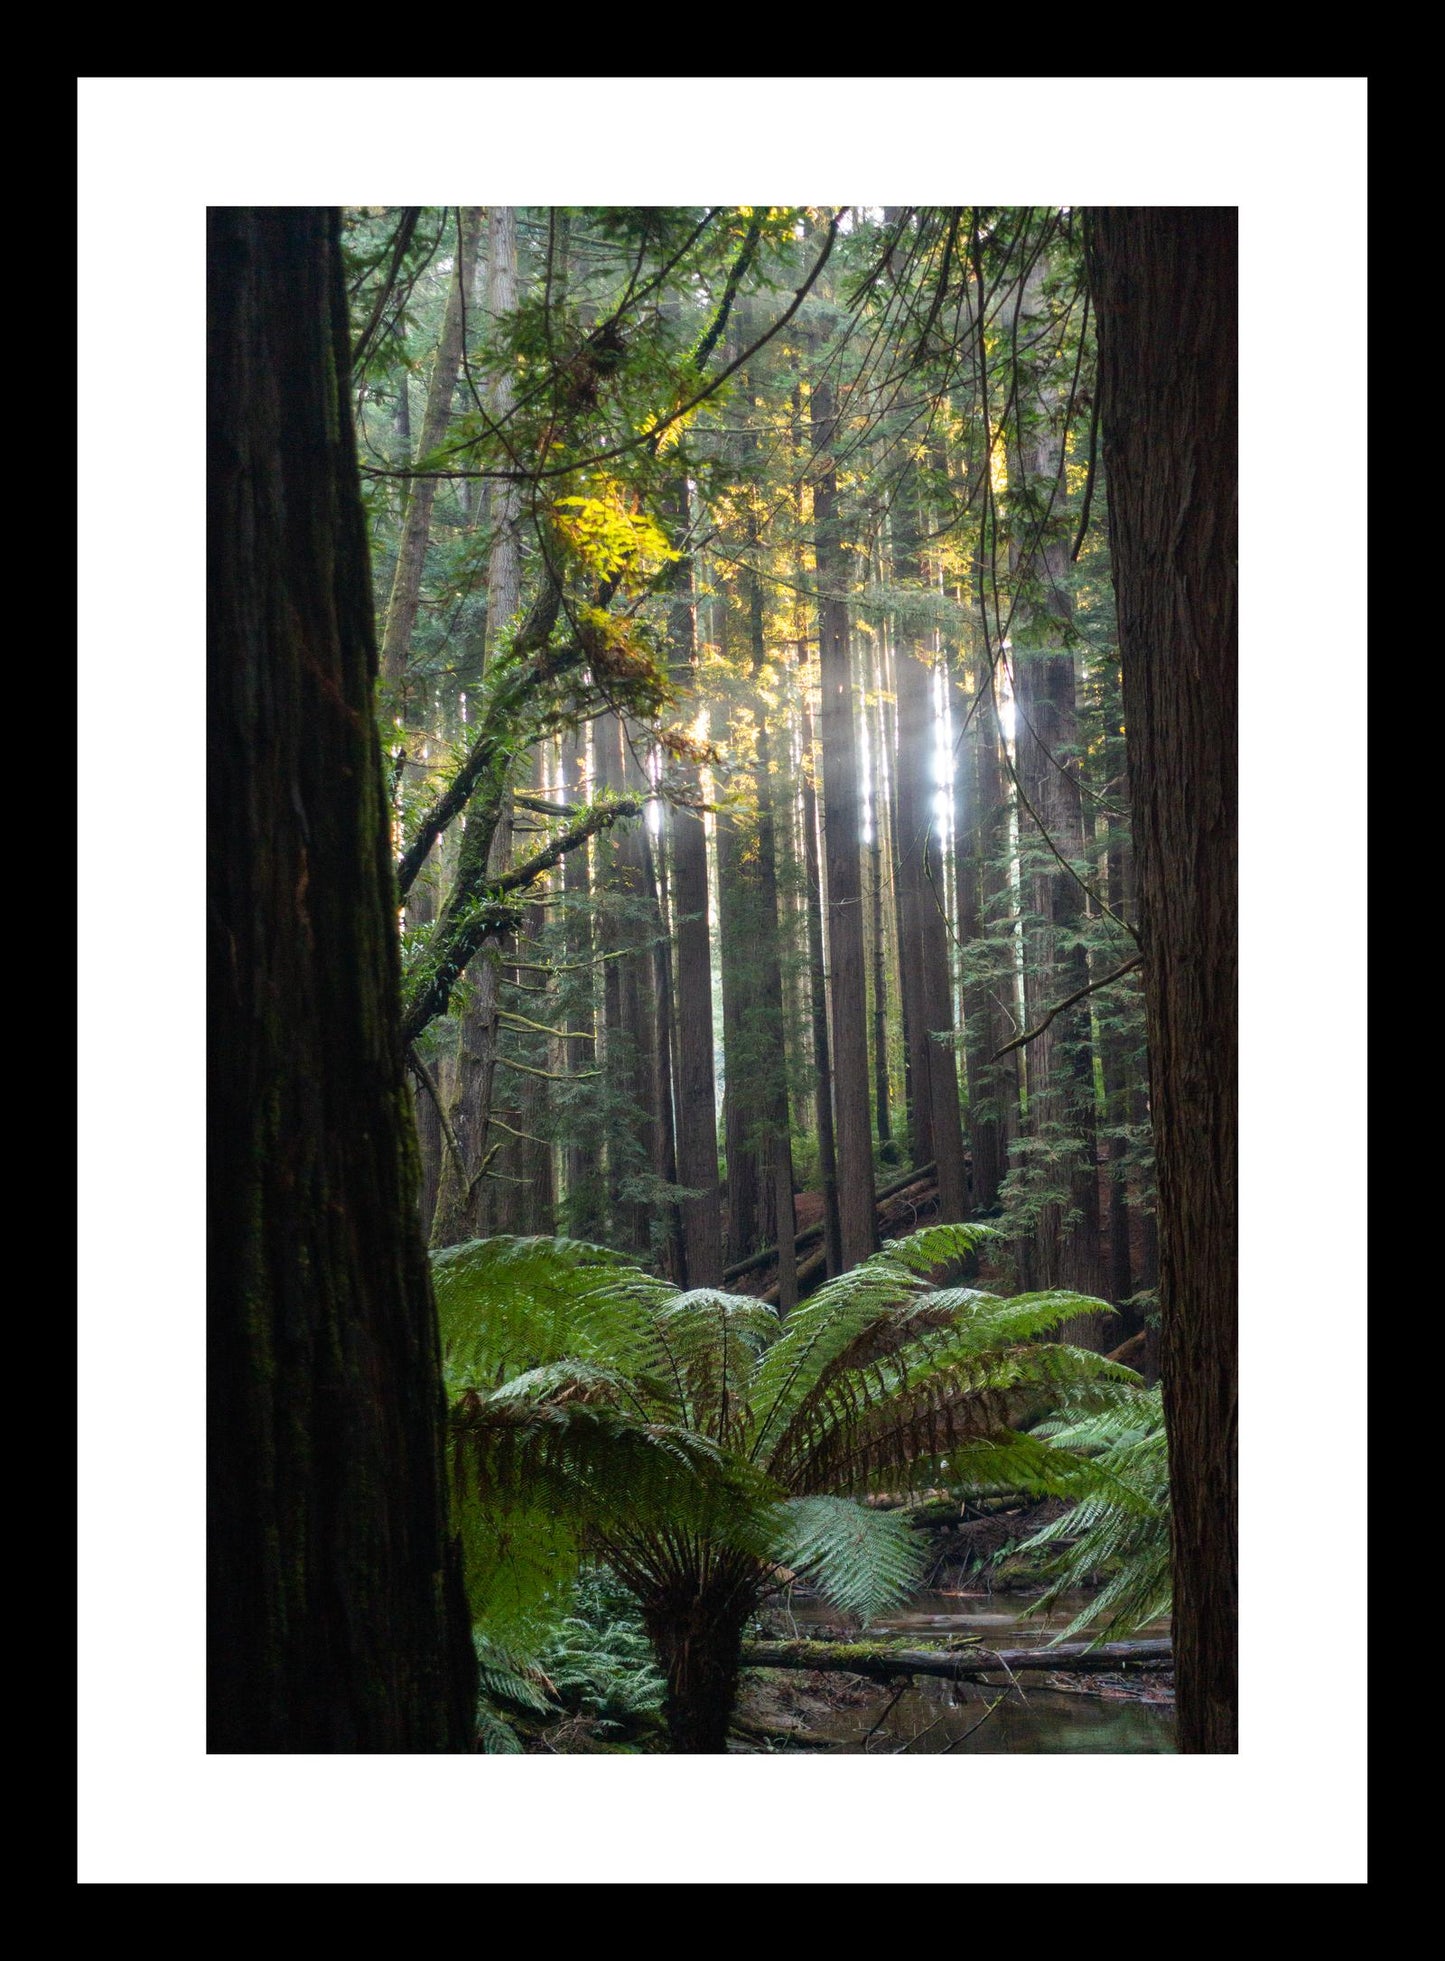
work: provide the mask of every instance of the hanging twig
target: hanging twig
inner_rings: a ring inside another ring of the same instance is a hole
[[[990,1063],[996,1062],[1008,1053],[1038,1038],[1061,1013],[1086,997],[1143,965],[1143,955],[1137,955],[1102,978],[1091,982],[1054,1006],[1034,1028],[1025,1031],[1003,1046],[990,1057]]]
[[[984,1724],[1007,1697],[1006,1691],[987,1706],[983,1716],[959,1737],[949,1742],[938,1754],[947,1754],[969,1738]]]

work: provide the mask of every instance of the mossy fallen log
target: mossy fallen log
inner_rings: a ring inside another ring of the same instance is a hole
[[[972,1644],[965,1647],[920,1649],[895,1648],[876,1643],[794,1641],[744,1643],[741,1660],[743,1667],[805,1669],[846,1672],[885,1682],[914,1674],[952,1680],[977,1680],[1026,1671],[1113,1673],[1145,1668],[1167,1668],[1173,1665],[1172,1644],[1168,1638],[1099,1644],[1065,1643],[1053,1647],[995,1650]]]

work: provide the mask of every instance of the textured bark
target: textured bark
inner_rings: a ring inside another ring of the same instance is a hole
[[[391,711],[400,719],[404,712],[405,672],[418,608],[437,479],[425,476],[414,481],[407,504],[385,619],[381,669]],[[424,413],[418,455],[425,458],[440,446],[447,428],[463,344],[465,307],[473,282],[480,226],[480,208],[464,208],[461,217],[461,236]]]
[[[1128,1117],[1129,1084],[1127,1058],[1118,1030],[1111,1021],[1101,1027],[1099,1048],[1105,1100],[1106,1126],[1110,1133],[1108,1186],[1109,1264],[1105,1296],[1117,1305],[1128,1299],[1133,1291],[1126,1162],[1128,1147],[1122,1128]],[[1111,908],[1123,916],[1124,898],[1121,844],[1112,831],[1106,849],[1106,897]],[[1121,1308],[1126,1331],[1131,1335],[1138,1331],[1142,1322],[1133,1310]]]
[[[209,1749],[223,1753],[462,1753],[473,1747],[475,1668],[455,1546],[448,1533],[442,1447],[444,1412],[435,1317],[418,1221],[416,1163],[399,1031],[399,969],[387,807],[371,700],[376,664],[368,563],[348,400],[348,332],[337,214],[309,208],[209,211],[208,970],[210,996],[208,1425]]]
[[[870,1121],[860,846],[859,773],[849,641],[848,575],[841,531],[833,445],[837,423],[831,384],[820,379],[814,389],[815,460],[813,482],[816,557],[818,570],[824,822],[827,896],[831,1058],[842,1260],[850,1268],[877,1249]]]
[[[751,1593],[742,1598],[729,1583],[702,1585],[690,1579],[641,1601],[643,1620],[665,1680],[664,1711],[671,1752],[678,1754],[724,1754],[728,1727],[737,1694],[742,1633],[753,1604]]]
[[[888,1059],[887,960],[885,925],[885,855],[883,845],[890,823],[882,696],[884,689],[880,656],[875,656],[872,691],[873,703],[869,727],[872,770],[869,851],[869,893],[871,994],[872,998],[872,1050],[875,1131],[881,1144],[890,1141],[892,1136]]]
[[[832,1078],[822,917],[823,909],[817,798],[814,785],[818,761],[806,678],[802,690],[806,763],[802,773],[804,818],[803,824],[812,1047],[816,1083],[815,1101],[828,1273],[835,1276],[844,1266],[840,1220],[832,1097]]]
[[[1237,1748],[1237,212],[1234,209],[1104,208],[1090,213],[1091,280],[1098,316],[1101,419],[1122,658],[1159,1185],[1163,1382],[1171,1467],[1179,1748],[1190,1753],[1233,1753]]]
[[[945,909],[943,840],[936,820],[933,763],[935,748],[932,645],[900,644],[895,655],[895,690],[898,704],[897,825],[897,875],[904,898],[903,919],[910,936],[902,942],[901,965],[915,974],[909,1033],[913,1109],[928,1116],[926,1127],[915,1118],[914,1162],[937,1161],[941,1220],[962,1220],[969,1210],[955,1055],[950,1039],[940,1042],[935,1036],[953,1037],[953,1015]],[[900,555],[900,576],[919,579],[922,571],[910,537]]]
[[[1012,1010],[1012,952],[1001,938],[1003,920],[1012,912],[1013,898],[1007,867],[1010,792],[996,702],[988,683],[985,661],[980,657],[974,673],[974,707],[963,744],[967,802],[967,863],[959,875],[959,936],[963,946],[963,990],[969,1076],[969,1132],[973,1163],[973,1201],[976,1211],[992,1212],[996,1207],[1018,1114],[1018,1052],[992,1059],[1017,1030]]]

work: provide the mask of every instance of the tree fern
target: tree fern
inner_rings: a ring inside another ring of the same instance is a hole
[[[848,1502],[878,1477],[935,1475],[946,1456],[953,1474],[1129,1506],[1134,1494],[1099,1457],[1020,1430],[1051,1408],[1076,1421],[1113,1409],[1138,1378],[1094,1353],[1038,1339],[1070,1317],[1112,1311],[1104,1301],[1057,1290],[1009,1299],[936,1281],[994,1234],[986,1225],[925,1227],[830,1281],[783,1323],[765,1303],[709,1288],[680,1292],[605,1249],[570,1240],[498,1239],[450,1249],[434,1262],[452,1410],[453,1484],[473,1606],[489,1627],[514,1627],[565,1588],[588,1552],[604,1558],[637,1600],[667,1686],[667,1715],[681,1749],[717,1749],[735,1685],[741,1625],[784,1568],[805,1573],[840,1607],[867,1620],[917,1584],[920,1543],[902,1519]]]

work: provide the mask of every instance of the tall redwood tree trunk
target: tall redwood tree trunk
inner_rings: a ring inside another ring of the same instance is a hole
[[[1100,208],[1089,215],[1091,280],[1097,312],[1103,434],[1132,794],[1158,1181],[1164,1390],[1173,1498],[1174,1628],[1180,1749],[1194,1753],[1233,1753],[1237,1748],[1237,212],[1233,208]]]
[[[813,394],[816,463],[813,484],[819,607],[824,822],[826,866],[831,1054],[842,1259],[849,1268],[870,1255],[878,1245],[872,1158],[865,985],[859,775],[849,640],[848,573],[842,539],[833,444],[838,421],[830,382],[818,381]]]
[[[348,393],[348,333],[336,213],[312,209],[212,209],[208,215],[209,677],[208,1479],[209,1749],[222,1753],[461,1753],[473,1748],[475,1665],[444,1493],[442,1391],[435,1317],[417,1215],[416,1161],[399,1034],[399,961],[388,818],[371,696],[377,658]]]

